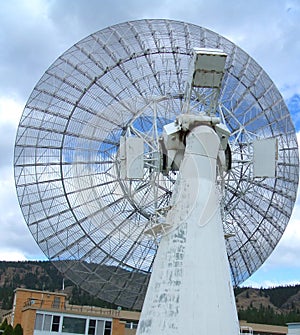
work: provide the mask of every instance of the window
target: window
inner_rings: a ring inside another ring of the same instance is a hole
[[[52,315],[46,314],[44,316],[43,330],[46,331],[50,331],[52,323]]]
[[[105,331],[106,330],[107,330],[107,334],[110,334],[111,325],[105,323],[105,321],[99,320],[90,319],[89,322],[88,335],[101,335],[106,334]],[[104,329],[104,324],[105,324],[105,328]],[[109,323],[111,324],[110,321]]]
[[[104,335],[111,335],[111,327],[112,323],[110,321],[106,321],[105,324],[105,326]]]
[[[67,333],[81,334],[85,334],[86,319],[82,318],[68,317],[64,317],[63,320],[63,325],[62,332]]]
[[[130,329],[137,329],[138,323],[137,321],[133,321],[127,320],[125,326],[125,328]]]
[[[96,335],[103,335],[104,333],[104,321],[100,320],[97,320],[97,328]]]
[[[59,330],[60,316],[58,316],[54,315],[52,320],[52,324],[51,331],[56,332],[60,331]]]
[[[37,312],[34,327],[35,330],[42,331],[49,333],[54,332],[59,333],[61,332],[67,335],[71,334],[88,335],[111,335],[112,331],[112,321],[106,321],[102,319],[97,319],[81,317],[64,316],[41,313]],[[131,324],[131,329],[135,329],[133,322],[129,321],[127,322]]]
[[[43,314],[37,313],[36,316],[34,328],[36,330],[41,330],[45,331],[50,332],[50,330],[57,332],[59,331],[59,325],[60,317],[58,316],[53,316],[49,314]]]
[[[88,335],[95,335],[96,325],[96,320],[92,319],[90,319],[89,322]]]
[[[36,330],[42,330],[43,320],[43,316],[45,315],[37,313],[36,312],[36,316],[34,328]]]
[[[60,305],[60,297],[54,297],[54,300],[52,304],[52,307],[56,309],[59,309]]]

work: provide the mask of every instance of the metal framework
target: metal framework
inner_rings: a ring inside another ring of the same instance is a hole
[[[159,172],[159,139],[164,125],[173,121],[183,110],[185,85],[192,48],[220,48],[227,54],[226,69],[217,110],[217,114],[232,133],[229,140],[232,154],[232,168],[219,183],[222,191],[223,225],[232,278],[234,285],[243,282],[266,260],[280,239],[289,220],[295,201],[298,183],[298,149],[294,126],[282,97],[267,74],[253,59],[238,47],[220,35],[199,26],[170,20],[140,20],[115,25],[97,32],[80,41],[59,57],[48,69],[37,84],[29,98],[20,121],[16,138],[14,163],[17,194],[25,220],[34,238],[47,257],[70,279],[94,295],[119,305],[137,309],[141,308],[160,237],[148,233],[163,220],[167,212],[177,172],[171,171],[165,175]],[[119,153],[120,137],[130,134],[142,137],[145,143],[145,159],[144,180],[125,180],[120,177],[120,160]],[[275,178],[253,178],[253,140],[274,137],[278,139],[278,158]],[[208,108],[211,93],[209,89],[195,88],[191,95],[190,112],[196,114]]]

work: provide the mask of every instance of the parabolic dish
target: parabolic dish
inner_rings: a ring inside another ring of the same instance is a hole
[[[189,60],[194,47],[222,49],[227,54],[226,69],[217,113],[231,131],[230,144],[232,155],[232,168],[225,178],[222,197],[224,230],[233,283],[237,285],[247,279],[268,257],[280,239],[290,218],[295,201],[298,183],[298,150],[295,130],[288,110],[281,95],[267,74],[248,54],[222,36],[199,26],[170,20],[140,20],[111,26],[88,36],[63,53],[48,69],[37,84],[27,102],[17,132],[14,161],[16,186],[19,202],[26,222],[34,238],[47,257],[70,279],[93,295],[122,306],[141,309],[159,239],[147,233],[165,218],[177,172],[164,175],[157,170],[159,138],[164,125],[173,121],[182,111]],[[120,177],[120,160],[119,153],[120,137],[126,134],[142,137],[145,143],[145,175],[143,180],[125,180]],[[275,178],[253,178],[253,140],[271,137],[278,140],[278,157]],[[191,114],[204,111],[209,91],[198,87],[191,96]]]

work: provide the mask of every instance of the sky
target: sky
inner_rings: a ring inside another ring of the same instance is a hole
[[[84,37],[111,25],[131,20],[149,18],[162,18],[178,20],[196,24],[217,32],[238,45],[260,64],[273,80],[292,110],[292,116],[295,123],[298,139],[300,137],[300,0],[209,0],[154,0],[148,1],[134,0],[0,0],[0,221],[0,232],[2,236],[0,244],[0,260],[41,260],[46,258],[33,239],[22,216],[15,190],[13,171],[13,155],[16,130],[25,104],[36,83],[51,64],[66,50]],[[243,284],[255,287],[268,287],[300,283],[300,201],[298,197],[290,222],[281,240],[273,253],[259,270]]]

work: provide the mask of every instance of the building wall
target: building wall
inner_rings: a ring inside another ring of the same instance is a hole
[[[118,319],[114,318],[113,320],[112,327],[112,334],[115,335],[124,335],[125,329],[125,322],[122,322]]]
[[[125,329],[124,335],[135,335],[136,333],[136,329]]]
[[[36,310],[30,309],[26,309],[28,310],[23,311],[20,325],[21,323],[23,330],[23,335],[32,335],[34,331],[35,320],[36,316]]]
[[[22,322],[23,310],[24,308],[29,307],[37,308],[52,309],[54,308],[60,310],[64,309],[66,298],[66,294],[60,293],[43,291],[39,291],[24,289],[15,289],[15,296],[13,306],[12,316],[12,320],[13,328],[17,324]]]

